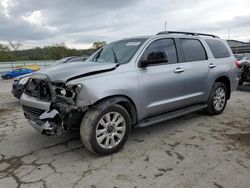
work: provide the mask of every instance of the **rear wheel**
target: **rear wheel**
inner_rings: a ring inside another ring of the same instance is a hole
[[[220,82],[216,82],[213,86],[208,100],[207,103],[208,106],[207,107],[205,110],[206,112],[207,113],[211,115],[216,115],[221,114],[224,110],[226,106],[227,102],[227,100],[228,92],[226,87],[225,84],[224,84]]]
[[[130,131],[131,123],[129,115],[125,108],[119,105],[116,105],[109,107],[101,112],[96,109],[92,109],[85,114],[80,127],[80,133],[81,139],[86,148],[90,151],[97,154],[106,155],[114,153],[118,151],[125,143],[128,137]]]

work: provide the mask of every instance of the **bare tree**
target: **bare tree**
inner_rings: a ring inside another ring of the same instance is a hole
[[[8,41],[10,47],[14,53],[15,56],[17,56],[17,53],[21,46],[22,46],[22,42],[20,41]]]

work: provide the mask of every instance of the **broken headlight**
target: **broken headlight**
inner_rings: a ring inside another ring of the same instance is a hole
[[[30,77],[28,75],[27,77],[21,78],[18,83],[19,84],[25,85],[28,81]]]
[[[68,85],[63,88],[56,88],[55,91],[57,95],[59,95],[70,98],[75,98],[75,96],[80,92],[82,85],[80,84],[76,84],[78,85]]]
[[[75,85],[67,85],[66,88],[70,88],[68,89],[72,90],[77,94],[79,94],[81,90],[82,86],[82,84],[77,84]]]

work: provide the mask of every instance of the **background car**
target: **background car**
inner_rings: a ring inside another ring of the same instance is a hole
[[[28,74],[34,72],[32,69],[25,68],[21,68],[19,69],[15,69],[15,70],[4,73],[1,77],[4,79],[9,79],[14,78],[18,76]]]
[[[234,56],[238,62],[241,58],[242,59],[243,56],[244,58],[244,55],[240,54],[234,54]]]
[[[245,56],[242,58],[241,58],[239,62],[240,62],[240,68],[241,66],[240,72],[240,76],[239,85],[243,85],[244,82],[250,82],[250,54],[249,56]]]
[[[66,57],[62,59],[59,60],[53,64],[53,66],[62,64],[66,63],[79,62],[84,61],[89,57],[80,56],[82,57],[74,56],[69,56],[71,57]]]
[[[242,63],[246,63],[244,62],[250,63],[250,54],[249,56],[245,56],[240,59],[241,64]]]
[[[29,78],[32,74],[31,72],[30,74],[28,74],[16,77],[14,80],[13,84],[12,85],[12,91],[11,91],[14,96],[18,99],[20,99],[21,95],[22,95],[25,83],[27,82]]]

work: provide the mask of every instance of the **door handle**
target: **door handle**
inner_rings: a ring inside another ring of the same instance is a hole
[[[177,74],[184,72],[184,69],[180,68],[176,68],[174,71],[174,73],[179,73]]]
[[[211,63],[210,63],[208,67],[211,69],[215,68],[217,66],[215,64]]]

